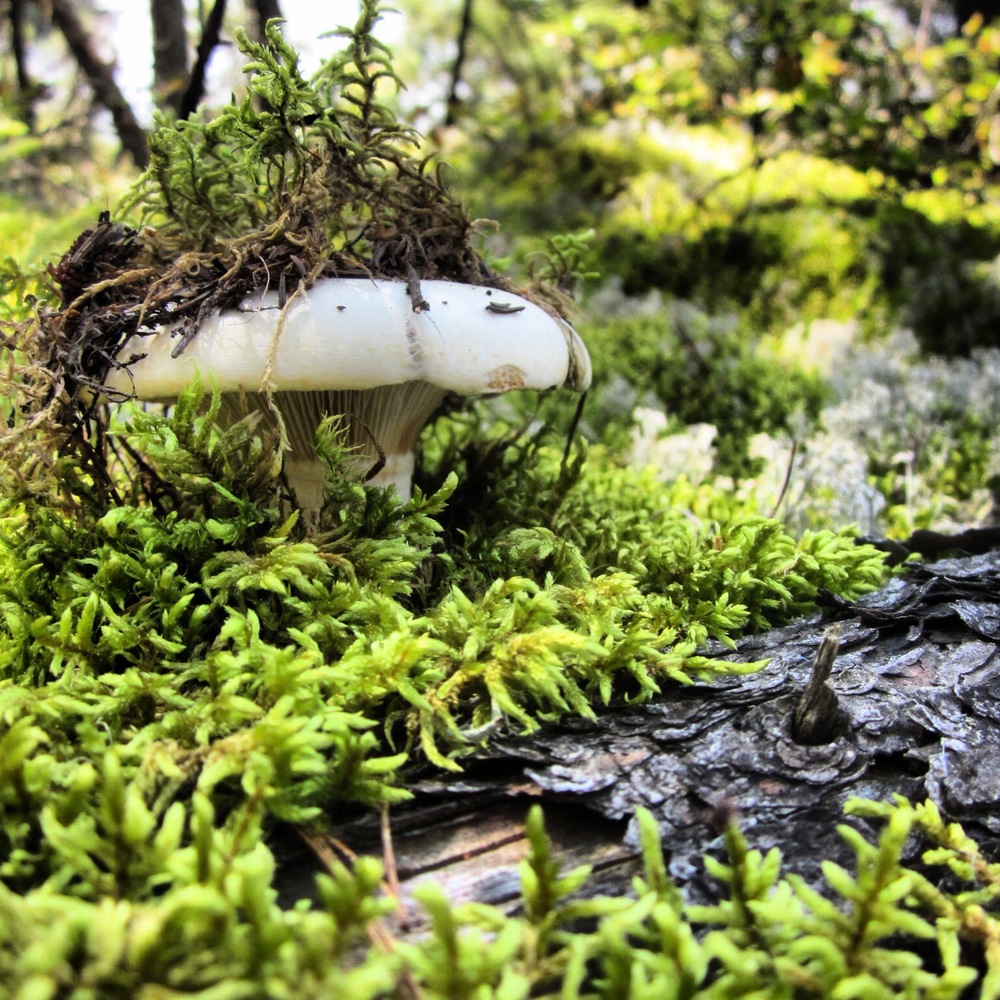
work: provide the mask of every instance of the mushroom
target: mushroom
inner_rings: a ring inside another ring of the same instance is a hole
[[[294,294],[282,308],[274,291],[248,297],[239,308],[210,316],[184,351],[174,358],[177,341],[163,331],[153,337],[136,335],[123,346],[119,357],[141,356],[109,376],[109,387],[149,401],[170,401],[199,376],[219,387],[222,419],[232,421],[256,409],[274,424],[271,402],[283,417],[290,448],[283,468],[301,506],[313,512],[322,504],[324,467],[315,450],[315,432],[326,416],[343,415],[359,475],[385,461],[369,482],[383,486],[394,484],[402,500],[410,497],[415,445],[422,428],[447,394],[490,395],[523,388],[546,389],[563,386],[582,392],[590,385],[591,371],[587,350],[571,326],[536,304],[508,291],[435,279],[420,282],[420,311],[415,311],[406,281],[327,277]]]

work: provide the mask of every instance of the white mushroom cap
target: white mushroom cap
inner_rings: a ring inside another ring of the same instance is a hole
[[[322,417],[344,413],[352,426],[351,442],[368,448],[358,467],[371,468],[381,450],[387,464],[371,482],[384,485],[394,481],[402,497],[409,496],[414,444],[424,424],[448,392],[469,395],[495,394],[521,388],[545,389],[563,386],[583,392],[590,384],[591,368],[586,348],[570,325],[528,300],[498,289],[443,281],[421,281],[419,290],[429,307],[415,313],[404,281],[328,277],[291,297],[283,312],[274,291],[247,298],[239,308],[209,317],[179,357],[170,356],[179,342],[172,336],[133,337],[119,353],[119,359],[145,354],[126,371],[113,371],[108,386],[148,400],[172,400],[199,375],[219,388],[230,417],[255,409],[270,412],[263,394],[270,393],[287,426],[292,450],[285,468],[303,506],[317,506],[321,499],[322,473],[313,445],[316,428]]]

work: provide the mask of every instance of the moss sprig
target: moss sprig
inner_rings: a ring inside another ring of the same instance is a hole
[[[161,118],[150,139],[151,165],[116,209],[120,216],[139,211],[139,222],[156,228],[149,247],[163,257],[206,252],[209,258],[187,257],[186,269],[219,261],[232,270],[263,250],[265,259],[282,245],[296,266],[278,268],[289,290],[323,270],[408,277],[404,264],[425,276],[453,276],[470,266],[466,281],[486,275],[469,243],[472,225],[459,201],[449,195],[432,163],[420,154],[418,134],[398,121],[385,97],[386,88],[403,88],[392,66],[390,50],[374,34],[381,15],[378,0],[364,0],[355,26],[334,32],[345,40],[345,47],[323,63],[310,80],[301,74],[297,51],[283,38],[278,21],[269,23],[259,43],[237,28],[235,42],[247,59],[247,96],[210,119],[173,120]],[[260,276],[276,284],[278,271]]]

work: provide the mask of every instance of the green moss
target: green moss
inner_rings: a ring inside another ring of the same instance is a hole
[[[585,866],[565,873],[554,863],[537,806],[528,817],[529,854],[520,865],[522,910],[515,918],[484,905],[453,906],[430,883],[416,893],[429,933],[412,942],[391,941],[383,928],[374,945],[367,940],[373,922],[388,915],[392,902],[378,896],[381,865],[364,857],[350,871],[338,863],[318,881],[319,907],[280,910],[271,887],[275,862],[252,826],[219,828],[207,800],[197,795],[186,821],[190,845],[173,854],[173,884],[153,901],[135,902],[113,895],[93,903],[44,888],[19,896],[0,885],[0,986],[12,996],[93,998],[154,996],[370,998],[410,995],[447,998],[588,996],[596,998],[685,997],[697,1000],[744,997],[872,997],[959,998],[978,978],[983,998],[1000,995],[1000,927],[981,902],[995,895],[1000,876],[956,826],[945,827],[933,805],[853,803],[852,811],[881,816],[886,826],[874,845],[848,825],[841,832],[855,854],[854,873],[829,864],[824,871],[837,905],[792,874],[782,875],[780,854],[753,851],[732,821],[725,828],[726,858],[707,862],[720,885],[720,901],[712,906],[687,906],[668,877],[653,817],[638,815],[644,866],[631,898],[575,898],[591,873]],[[923,838],[926,864],[947,871],[965,890],[948,895],[899,860],[910,831]],[[918,944],[934,955],[932,970],[903,942]],[[984,962],[987,972],[982,978],[969,960]]]
[[[308,78],[301,71],[297,52],[284,38],[277,22],[268,24],[259,43],[238,27],[235,41],[246,58],[247,94],[210,119],[199,116],[180,121],[161,116],[149,137],[150,165],[116,209],[116,216],[144,224],[142,265],[151,273],[131,276],[148,324],[167,321],[150,310],[153,303],[171,302],[175,317],[183,313],[192,281],[213,297],[208,312],[234,305],[253,290],[279,286],[290,292],[324,274],[402,278],[423,277],[498,285],[474,245],[475,224],[444,181],[443,165],[421,150],[421,136],[396,118],[388,91],[403,87],[393,68],[390,51],[373,33],[381,15],[379,0],[364,0],[354,28],[337,30],[347,43]],[[216,299],[219,285],[225,300]]]
[[[67,871],[40,823],[50,811],[67,831],[82,822],[99,842],[110,830],[92,827],[102,807],[99,776],[112,760],[154,816],[164,815],[194,787],[228,805],[250,801],[269,816],[298,821],[317,817],[339,800],[382,801],[403,795],[399,776],[422,756],[451,769],[489,723],[525,730],[567,712],[590,714],[614,695],[644,699],[671,680],[733,667],[704,658],[699,645],[786,620],[808,608],[820,587],[856,594],[882,580],[881,556],[844,533],[823,532],[794,540],[779,525],[707,488],[670,487],[610,463],[599,453],[564,464],[542,437],[475,445],[475,419],[442,426],[427,444],[430,492],[400,506],[391,495],[345,477],[334,431],[328,428],[324,450],[333,459],[323,519],[312,537],[282,513],[274,455],[244,422],[222,432],[214,423],[215,404],[199,414],[197,389],[182,397],[171,418],[138,412],[112,436],[147,457],[125,503],[84,492],[85,476],[69,457],[51,471],[61,485],[82,484],[74,505],[61,509],[39,479],[22,480],[18,469],[5,469],[0,600],[0,709],[6,730],[30,734],[30,753],[5,757],[2,876],[25,886],[55,881],[100,896],[85,866]]]

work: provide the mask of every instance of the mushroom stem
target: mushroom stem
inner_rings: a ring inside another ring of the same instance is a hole
[[[344,445],[353,451],[350,463],[368,485],[387,487],[393,484],[401,501],[410,498],[416,443],[422,429],[444,399],[446,392],[429,383],[415,380],[399,384],[363,390],[342,390],[263,393],[223,394],[219,418],[225,423],[233,423],[251,412],[261,413],[263,427],[275,429],[280,412],[288,446],[284,461],[284,471],[300,505],[309,512],[322,506],[326,467],[316,448],[316,432],[322,420],[328,417],[340,417]]]
[[[284,472],[299,504],[307,513],[319,510],[323,505],[326,468],[321,460],[297,459],[289,455],[284,460]],[[366,480],[366,484],[386,488],[394,485],[398,497],[405,502],[410,498],[415,459],[415,454],[411,452],[405,454],[387,455],[384,466]]]

